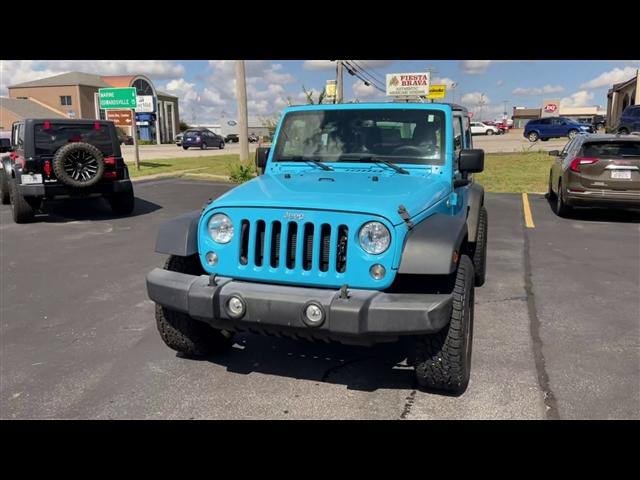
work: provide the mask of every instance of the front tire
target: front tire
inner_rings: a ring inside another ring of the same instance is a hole
[[[176,351],[189,356],[204,356],[223,351],[232,345],[232,333],[216,329],[203,322],[193,319],[187,314],[166,308],[156,303],[155,316],[158,330],[163,341],[170,348]],[[171,271],[194,275],[199,275],[204,273],[197,254],[188,257],[170,256],[165,264],[164,268]]]
[[[9,183],[11,209],[14,222],[20,224],[32,222],[35,216],[35,209],[33,205],[38,201],[28,202],[19,190],[14,179]]]
[[[181,147],[185,150],[188,150],[189,147],[187,146],[183,146]]]
[[[486,208],[482,206],[479,213],[477,237],[473,253],[474,277],[474,286],[479,287],[485,283],[486,277],[486,263],[487,251],[488,229],[488,218]]]
[[[536,142],[539,138],[539,134],[536,132],[530,132],[527,138],[528,138],[530,142]]]
[[[467,388],[470,376],[474,306],[474,275],[473,264],[469,256],[463,255],[460,260],[457,271],[453,291],[453,306],[449,324],[440,331],[434,334],[415,337],[411,359],[415,369],[415,375],[418,383],[422,388],[445,391],[457,394],[463,393]]]
[[[207,150],[208,147],[206,143],[202,143],[200,147],[202,151],[203,150]]]
[[[575,138],[578,134],[578,131],[576,130],[570,130],[568,133],[568,138],[571,139]]]
[[[627,128],[623,127],[618,130],[619,135],[620,134],[623,135],[627,135],[629,134],[629,130]]]
[[[489,136],[494,134],[493,130],[490,130],[490,129],[486,131],[486,135]]]
[[[108,198],[109,203],[114,213],[118,215],[128,215],[132,213],[134,209],[135,205],[135,198],[133,193],[133,189],[131,186],[130,188],[112,195],[112,196]]]
[[[8,181],[5,170],[3,168],[0,172],[0,200],[1,204],[6,205],[10,204],[10,194]]]
[[[219,147],[220,151],[221,150],[225,148],[225,144],[224,142],[220,142]]]

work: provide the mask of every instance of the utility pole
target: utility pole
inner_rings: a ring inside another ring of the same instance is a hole
[[[507,116],[507,105],[509,101],[507,100],[503,100],[503,106],[504,104],[503,113],[503,119],[506,120]]]
[[[344,66],[341,60],[336,60],[336,92],[335,103],[342,103],[343,97],[343,68]]]
[[[429,82],[431,85],[432,77],[433,79],[432,74],[437,72],[437,69],[436,69],[432,67],[427,67],[426,71],[429,73]],[[430,103],[434,103],[434,99],[430,99]]]
[[[479,111],[479,117],[478,121],[482,121],[482,115],[483,107],[485,104],[484,98],[484,94],[482,92],[480,99],[478,103]]]
[[[248,125],[247,102],[246,89],[244,60],[236,60],[236,87],[238,106],[238,117],[240,142],[240,162],[247,162],[249,157],[248,136]]]

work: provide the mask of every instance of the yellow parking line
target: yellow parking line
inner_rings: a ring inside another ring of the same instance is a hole
[[[522,199],[523,203],[524,215],[525,224],[527,228],[535,228],[534,224],[531,210],[527,193],[522,193]]]

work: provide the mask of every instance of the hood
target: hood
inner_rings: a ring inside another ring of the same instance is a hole
[[[312,170],[287,174],[265,174],[237,187],[215,200],[210,208],[231,207],[264,207],[292,209],[311,209],[373,214],[387,218],[392,224],[397,225],[404,222],[398,213],[399,206],[404,205],[411,218],[443,199],[449,192],[447,182],[439,180],[440,174],[416,175],[359,173],[349,172]]]

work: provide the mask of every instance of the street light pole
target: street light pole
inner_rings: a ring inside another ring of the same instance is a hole
[[[238,106],[238,118],[240,141],[240,162],[247,162],[249,157],[248,136],[248,125],[247,102],[246,90],[245,71],[244,60],[236,60],[236,87]]]

